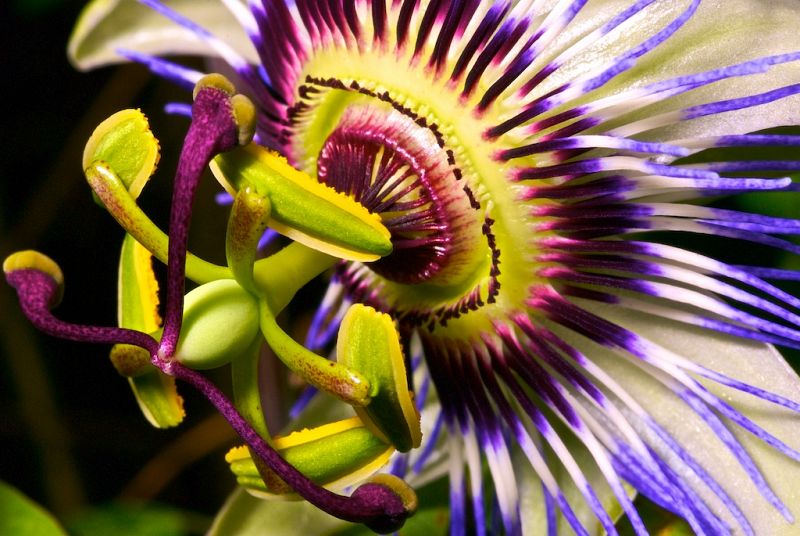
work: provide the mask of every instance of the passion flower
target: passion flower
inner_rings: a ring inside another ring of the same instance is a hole
[[[624,511],[638,535],[647,531],[630,497],[634,490],[686,520],[697,534],[793,532],[797,500],[789,474],[797,474],[800,442],[788,432],[798,418],[798,380],[771,345],[800,348],[800,301],[768,281],[798,278],[794,272],[731,265],[673,243],[674,235],[711,235],[746,246],[755,243],[797,253],[797,246],[775,235],[797,234],[800,221],[714,208],[693,200],[757,191],[793,191],[794,160],[691,160],[693,154],[711,148],[798,147],[800,136],[752,131],[799,123],[800,47],[796,31],[800,10],[790,2],[727,1],[585,1],[270,0],[197,5],[146,0],[140,8],[125,2],[93,2],[86,10],[69,45],[74,62],[86,68],[126,58],[147,64],[155,73],[191,88],[203,75],[161,57],[186,52],[221,58],[255,106],[255,142],[282,154],[292,166],[365,206],[389,230],[392,250],[373,262],[352,259],[339,262],[309,338],[312,346],[325,347],[350,303],[363,303],[392,316],[408,349],[418,340],[423,355],[417,376],[432,380],[442,411],[423,448],[392,468],[403,477],[445,456],[450,485],[451,534],[489,532],[492,518],[507,533],[588,533],[594,526],[616,535],[615,516]],[[220,181],[236,195],[245,164],[237,150],[217,158],[214,167]]]

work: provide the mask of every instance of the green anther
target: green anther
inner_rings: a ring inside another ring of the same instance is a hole
[[[287,461],[317,484],[334,489],[341,489],[359,482],[377,470],[387,462],[394,449],[375,436],[356,417],[293,433],[286,437],[274,439],[274,446]],[[227,453],[226,458],[239,483],[253,492],[271,495],[293,495],[293,490],[269,469],[254,461],[245,447],[238,447]]]
[[[111,360],[118,372],[127,377],[141,411],[149,422],[157,428],[169,428],[181,423],[185,415],[182,398],[178,395],[174,377],[163,374],[150,363],[150,354],[145,350],[135,346],[121,344],[113,347],[111,353]],[[121,251],[118,281],[118,326],[150,333],[158,332],[161,322],[158,312],[158,286],[152,266],[152,255],[130,235],[126,234]]]
[[[270,213],[270,202],[266,197],[256,194],[250,187],[245,187],[236,193],[229,217],[226,240],[226,252],[227,262],[237,282],[243,287],[254,293],[256,287],[253,276],[253,270],[258,243],[266,228]]]
[[[85,173],[87,181],[105,207],[125,231],[130,234],[159,260],[163,263],[167,263],[168,236],[156,226],[137,204],[119,177],[106,163],[98,161],[86,168]],[[187,277],[196,282],[203,283],[215,280],[233,278],[230,270],[226,267],[215,265],[188,253],[186,263]]]
[[[185,415],[182,397],[178,394],[175,379],[162,373],[152,366],[150,370],[139,376],[129,379],[131,386],[140,409],[147,420],[155,427],[163,429],[176,426],[182,422]]]
[[[362,406],[368,404],[370,400],[369,394],[370,390],[369,382],[359,373],[341,364],[324,358],[310,351],[286,334],[278,325],[267,303],[263,300],[259,303],[261,322],[261,330],[267,343],[286,366],[309,383],[319,389],[332,395],[353,406]]]
[[[114,114],[102,122],[95,130],[85,146],[82,163],[85,170],[98,161],[103,161],[112,169],[122,181],[134,199],[138,197],[143,188],[154,172],[159,159],[159,143],[150,130],[147,118],[140,110],[128,109]]]
[[[391,253],[392,247],[389,233],[378,217],[350,198],[318,182],[306,174],[291,167],[284,158],[261,147],[252,144],[217,156],[211,164],[212,171],[223,186],[233,194],[247,183],[271,200],[272,208],[269,225],[282,234],[306,245],[342,259],[369,262]]]
[[[154,369],[150,361],[150,355],[148,351],[140,347],[127,344],[118,344],[113,346],[110,355],[111,362],[118,373],[127,378],[133,378],[138,377]]]
[[[354,304],[342,320],[337,343],[337,361],[363,374],[372,386],[370,404],[364,407],[355,407],[356,412],[373,432],[387,441],[401,452],[405,452],[420,445],[421,439],[420,418],[408,388],[405,363],[397,332],[390,316],[360,304]]]
[[[182,330],[175,354],[177,360],[188,367],[201,370],[219,367],[243,355],[254,343],[258,335],[259,327],[258,301],[233,280],[220,280],[204,284],[185,295]]]

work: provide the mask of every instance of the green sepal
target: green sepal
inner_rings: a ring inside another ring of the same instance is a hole
[[[337,361],[365,376],[371,387],[369,405],[354,408],[367,426],[401,452],[406,452],[421,445],[420,417],[408,387],[405,363],[397,332],[391,317],[367,306],[356,304],[351,306],[341,323],[337,345]]]
[[[257,299],[232,280],[219,280],[202,285],[185,295],[182,329],[175,355],[178,361],[190,368],[203,370],[219,367],[242,355],[253,343],[259,332],[259,308]]]
[[[340,258],[368,262],[389,254],[392,250],[390,234],[378,217],[350,198],[315,180],[306,174],[293,168],[283,157],[254,144],[218,155],[210,166],[220,183],[232,194],[247,184],[269,199],[272,205],[269,226],[288,237],[311,247]]]
[[[395,449],[370,432],[357,416],[311,429],[306,429],[272,441],[284,459],[317,484],[338,490],[364,480],[385,464]],[[293,490],[268,468],[252,458],[246,447],[236,447],[225,456],[232,471],[236,475],[238,483],[254,493],[269,496],[295,497]]]
[[[130,235],[125,235],[121,252],[118,280],[118,322],[121,327],[152,333],[158,330],[161,322],[158,312],[158,284],[152,269],[152,255]],[[174,378],[164,374],[151,365],[145,364],[137,365],[134,370],[122,371],[114,355],[121,345],[117,345],[112,351],[112,359],[117,369],[126,374],[138,404],[146,419],[156,428],[166,428],[178,425],[185,416],[182,399],[177,392]]]

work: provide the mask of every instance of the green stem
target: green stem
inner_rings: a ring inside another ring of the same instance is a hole
[[[235,405],[240,413],[266,442],[271,445],[272,441],[264,415],[259,385],[259,369],[261,342],[259,338],[240,358],[233,360],[231,364],[232,384]]]
[[[261,329],[266,341],[286,366],[312,385],[339,398],[350,405],[357,406],[365,406],[369,401],[370,386],[368,381],[359,373],[339,363],[324,358],[310,351],[298,343],[283,331],[277,323],[269,306],[264,300],[260,304]]]
[[[97,163],[85,171],[87,180],[108,211],[122,227],[159,260],[166,265],[168,258],[168,236],[142,211],[121,180],[107,166]],[[186,277],[200,284],[221,279],[232,279],[233,275],[228,267],[216,265],[203,260],[189,253],[186,259]]]
[[[314,278],[334,265],[339,259],[313,249],[298,242],[294,242],[270,257],[256,261],[254,268],[254,281],[261,295],[267,298],[270,310],[276,314],[283,310],[297,292],[301,288]]]

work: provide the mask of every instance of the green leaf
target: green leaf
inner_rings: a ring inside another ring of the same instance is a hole
[[[57,521],[46,511],[17,490],[4,482],[0,481],[0,534],[19,536],[66,536],[66,532],[62,529]]]
[[[131,504],[109,503],[83,512],[70,521],[69,525],[70,533],[76,536],[184,536],[197,533],[207,527],[207,521],[201,516],[173,508],[156,504],[138,505]]]
[[[108,64],[128,61],[117,53],[117,49],[124,48],[147,54],[194,54],[217,57],[218,53],[193,32],[178,25],[162,15],[134,0],[94,0],[84,8],[73,30],[68,46],[68,57],[78,69],[87,70]],[[243,28],[220,1],[168,0],[163,3],[210,31],[251,62],[258,62],[258,56]]]

